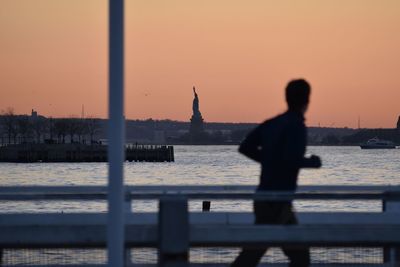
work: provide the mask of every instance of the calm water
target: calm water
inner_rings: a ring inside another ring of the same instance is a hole
[[[139,184],[146,185],[199,185],[234,184],[253,185],[257,184],[260,168],[258,164],[237,153],[237,146],[175,146],[175,163],[125,163],[125,183],[131,185]],[[324,166],[320,169],[310,169],[301,171],[298,184],[305,185],[327,185],[331,184],[342,185],[400,185],[400,150],[362,150],[358,147],[309,147],[307,153],[321,156]],[[87,185],[107,185],[107,163],[36,163],[30,164],[0,163],[0,184],[9,186],[22,185],[66,185],[70,186]],[[85,202],[85,204],[74,202],[60,202],[54,203],[36,202],[27,205],[18,203],[0,203],[3,212],[31,212],[60,211],[67,212],[90,211],[105,211],[106,207],[105,203],[93,202]],[[326,209],[347,210],[351,209],[372,210],[379,208],[372,202],[357,202],[347,203],[343,206],[340,202],[326,202],[322,205],[310,202],[302,202],[297,204],[298,209]],[[217,202],[212,204],[212,210],[229,210],[233,207],[243,210],[251,210],[251,205],[246,202]],[[134,210],[152,210],[156,208],[156,204],[152,202],[141,202],[133,204]],[[193,203],[190,209],[197,209],[199,203]]]
[[[176,146],[175,151],[175,163],[125,163],[125,183],[131,185],[139,184],[144,185],[200,185],[233,184],[254,185],[258,183],[259,165],[238,154],[236,146]],[[321,156],[324,167],[318,170],[301,170],[299,185],[400,185],[400,150],[362,150],[358,147],[309,147],[308,154],[315,154]],[[9,186],[22,185],[66,185],[70,186],[89,185],[107,185],[107,163],[42,163],[26,164],[0,163],[0,184]],[[80,250],[70,251],[45,250],[24,252],[11,250],[5,252],[5,262],[19,264],[37,262],[41,264],[48,263],[100,263],[105,261],[105,251],[92,252]],[[105,202],[49,202],[37,201],[28,203],[14,202],[0,202],[0,210],[4,212],[106,212]],[[382,254],[380,249],[312,249],[313,261],[346,262],[380,262]],[[303,201],[295,203],[297,210],[317,211],[321,210],[354,211],[380,211],[381,207],[380,203],[372,201],[343,202],[337,201]],[[239,251],[234,249],[194,249],[191,253],[191,260],[199,262],[230,262]],[[251,210],[251,203],[247,201],[213,201],[211,209],[215,211],[226,211]],[[146,262],[156,259],[156,253],[151,250],[137,250],[134,254],[135,261]],[[151,211],[157,208],[155,201],[135,201],[132,209],[139,211]],[[268,251],[268,259],[281,261],[286,259],[277,249]],[[190,203],[190,210],[201,210],[200,202]]]

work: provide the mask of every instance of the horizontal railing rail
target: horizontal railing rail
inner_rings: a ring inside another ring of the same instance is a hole
[[[382,216],[377,213],[364,213],[352,218],[344,218],[350,214],[340,213],[316,213],[299,213],[300,224],[295,226],[275,226],[254,225],[249,222],[243,224],[243,217],[251,218],[251,214],[244,214],[202,213],[191,213],[189,217],[189,242],[191,246],[211,246],[234,247],[246,245],[255,246],[291,244],[299,244],[333,246],[338,245],[342,246],[359,245],[368,246],[391,245],[400,245],[400,219],[395,216],[386,214]],[[14,248],[78,248],[105,247],[106,241],[106,214],[7,214],[0,217],[0,243],[1,247]],[[128,216],[126,222],[126,245],[132,247],[157,247],[159,239],[158,226],[158,217],[156,213],[139,213]]]
[[[128,185],[124,187],[127,192],[133,191],[148,192],[146,191],[163,193],[166,192],[216,192],[227,191],[231,192],[254,191],[258,188],[254,185]],[[86,185],[88,186],[4,186],[0,187],[0,193],[13,193],[36,192],[49,192],[88,193],[103,193],[107,192],[107,186],[92,186]],[[302,185],[297,188],[297,192],[312,192],[316,191],[321,192],[333,191],[356,192],[381,192],[392,191],[396,192],[400,191],[400,185],[389,186],[391,185]]]
[[[325,193],[295,193],[273,192],[267,193],[179,193],[180,196],[195,200],[196,199],[229,200],[247,200],[251,199],[256,200],[282,201],[289,200],[373,200],[396,201],[400,201],[400,193],[396,194],[384,192],[382,193],[343,193],[339,192]],[[0,200],[7,201],[26,201],[43,200],[54,201],[77,200],[85,200],[89,201],[98,200],[103,200],[107,199],[107,193],[78,193],[74,194],[66,193],[67,194],[59,193],[26,193],[18,195],[5,193],[0,193]],[[176,195],[173,193],[164,193],[160,194],[156,193],[130,193],[126,195],[125,200],[127,201],[135,199],[140,200],[145,200],[158,199],[164,196]]]
[[[0,227],[11,226],[48,225],[105,225],[107,213],[26,213],[22,214],[18,213],[12,213],[10,214],[2,214],[0,217]],[[362,212],[297,212],[297,216],[300,224],[322,224],[333,225],[331,224],[342,225],[357,224],[362,226],[367,225],[400,225],[400,216],[396,213]],[[189,223],[199,225],[252,225],[254,221],[254,216],[252,212],[189,212]],[[133,212],[125,216],[126,225],[158,225],[158,212]]]
[[[175,195],[179,195],[191,199],[235,199],[278,200],[308,199],[331,200],[346,200],[350,199],[357,200],[379,200],[396,201],[400,200],[400,186],[355,186],[345,185],[307,186],[300,186],[297,192],[274,191],[264,192],[256,192],[256,186],[242,186],[240,185],[228,186],[223,185],[219,186],[148,186],[138,185],[138,186],[125,186],[125,200],[128,201],[134,199],[158,199],[164,196]],[[107,199],[107,188],[102,186],[81,186],[77,187],[67,186],[23,186],[19,187],[0,187],[0,200],[96,200],[103,200]]]
[[[290,245],[331,247],[336,246],[344,247],[353,246],[371,247],[388,246],[400,246],[400,225],[380,226],[371,225],[363,227],[356,225],[315,225],[278,226],[274,225],[220,226],[192,225],[189,229],[189,237],[188,244],[192,247],[260,247]],[[106,225],[92,225],[88,226],[76,225],[38,225],[34,226],[4,226],[0,227],[3,232],[0,241],[2,248],[104,248],[106,244]],[[160,236],[155,225],[145,226],[126,225],[125,241],[126,247],[159,247]]]

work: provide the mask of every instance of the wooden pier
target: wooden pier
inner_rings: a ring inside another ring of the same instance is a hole
[[[98,144],[87,145],[83,144],[76,144],[26,144],[8,145],[0,147],[0,162],[14,162],[21,163],[44,162],[107,162],[107,146]],[[127,161],[154,162],[174,162],[174,151],[173,146],[157,145],[127,145],[125,154]]]

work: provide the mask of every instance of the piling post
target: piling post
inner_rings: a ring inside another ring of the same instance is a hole
[[[189,219],[187,198],[181,197],[177,197],[167,196],[160,199],[159,206],[159,230],[159,266],[164,267],[170,267],[174,266],[185,267],[189,266],[188,262],[189,250]]]
[[[202,211],[205,212],[209,212],[211,207],[211,201],[203,201],[202,204]]]
[[[170,148],[170,161],[174,162],[174,147],[172,146],[168,147]]]

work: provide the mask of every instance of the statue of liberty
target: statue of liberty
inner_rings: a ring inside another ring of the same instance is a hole
[[[201,114],[199,108],[199,99],[197,94],[196,91],[195,87],[193,85],[194,98],[192,107],[193,111],[193,117],[200,118],[201,118]]]
[[[200,142],[201,138],[203,137],[204,133],[203,119],[199,108],[199,99],[194,86],[193,85],[193,89],[194,97],[192,107],[193,112],[192,116],[190,120],[190,122],[191,120],[189,134],[190,132],[190,139],[191,143],[196,143]]]

